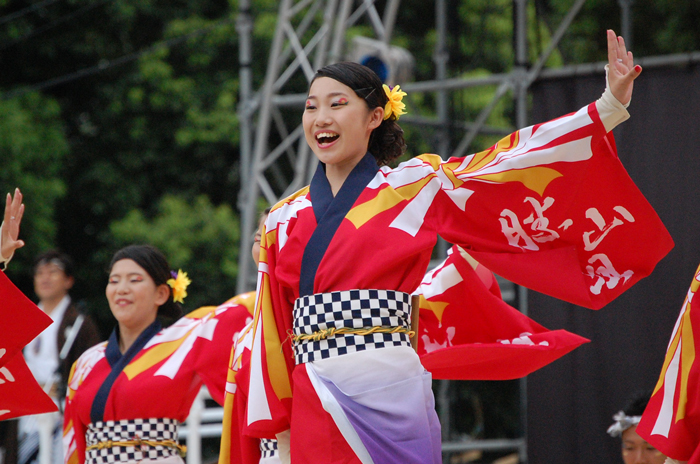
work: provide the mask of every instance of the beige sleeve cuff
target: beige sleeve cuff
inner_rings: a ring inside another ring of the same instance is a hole
[[[608,71],[608,67],[606,64],[606,88],[603,94],[596,102],[596,107],[607,132],[609,132],[619,124],[627,120],[630,116],[626,109],[629,105],[630,101],[625,106],[617,100],[612,93],[609,88],[607,75]]]

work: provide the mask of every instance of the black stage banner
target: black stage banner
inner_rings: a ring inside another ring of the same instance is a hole
[[[654,389],[671,333],[693,275],[700,261],[700,206],[695,204],[700,196],[700,65],[646,69],[635,83],[634,94],[629,110],[631,118],[614,130],[620,159],[632,178],[658,213],[675,241],[675,248],[657,266],[653,273],[603,309],[595,312],[529,291],[529,316],[550,329],[565,329],[591,339],[590,343],[528,377],[528,451],[530,464],[575,464],[622,463],[620,438],[611,438],[606,432],[614,414],[623,408],[636,391]],[[598,98],[604,88],[604,78],[602,74],[539,81],[532,88],[532,123],[539,123],[576,110]]]

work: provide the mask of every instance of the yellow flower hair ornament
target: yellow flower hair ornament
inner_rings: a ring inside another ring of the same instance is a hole
[[[186,273],[181,270],[177,270],[179,272],[171,271],[172,278],[167,281],[167,284],[172,288],[173,292],[173,301],[177,303],[184,303],[184,299],[187,295],[186,288],[190,285],[191,281],[188,277]]]
[[[397,121],[401,115],[406,114],[405,105],[402,101],[403,97],[407,95],[406,92],[402,91],[399,85],[397,85],[392,88],[385,84],[383,84],[383,88],[388,99],[384,109],[385,110],[384,119],[385,120],[389,119],[393,114]]]

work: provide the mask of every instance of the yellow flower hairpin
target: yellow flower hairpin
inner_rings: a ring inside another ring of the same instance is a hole
[[[187,293],[186,288],[190,285],[191,281],[188,277],[186,273],[179,269],[178,272],[171,271],[172,278],[167,281],[167,284],[172,288],[173,292],[173,301],[177,303],[184,303],[184,298],[187,297]]]
[[[399,85],[397,85],[392,88],[385,84],[383,84],[383,88],[387,96],[388,100],[385,106],[384,120],[389,119],[393,114],[397,121],[401,115],[406,114],[405,105],[402,101],[403,97],[407,95],[406,92],[402,91]]]

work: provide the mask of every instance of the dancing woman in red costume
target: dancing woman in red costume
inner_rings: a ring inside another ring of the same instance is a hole
[[[525,286],[587,307],[600,308],[648,274],[673,245],[664,227],[618,161],[611,129],[629,117],[625,107],[631,100],[633,80],[641,73],[621,38],[608,31],[609,84],[601,98],[572,114],[518,131],[484,152],[444,161],[438,155],[421,155],[390,169],[387,165],[405,152],[403,133],[396,120],[404,111],[401,88],[387,88],[371,70],[354,63],[338,63],[319,69],[311,83],[303,117],[304,136],[320,162],[310,185],[277,204],[270,213],[262,238],[244,434],[261,438],[279,438],[280,459],[297,463],[441,463],[440,430],[431,389],[431,379],[410,344],[410,293],[420,284],[438,235],[466,250],[474,259],[496,273]]]

